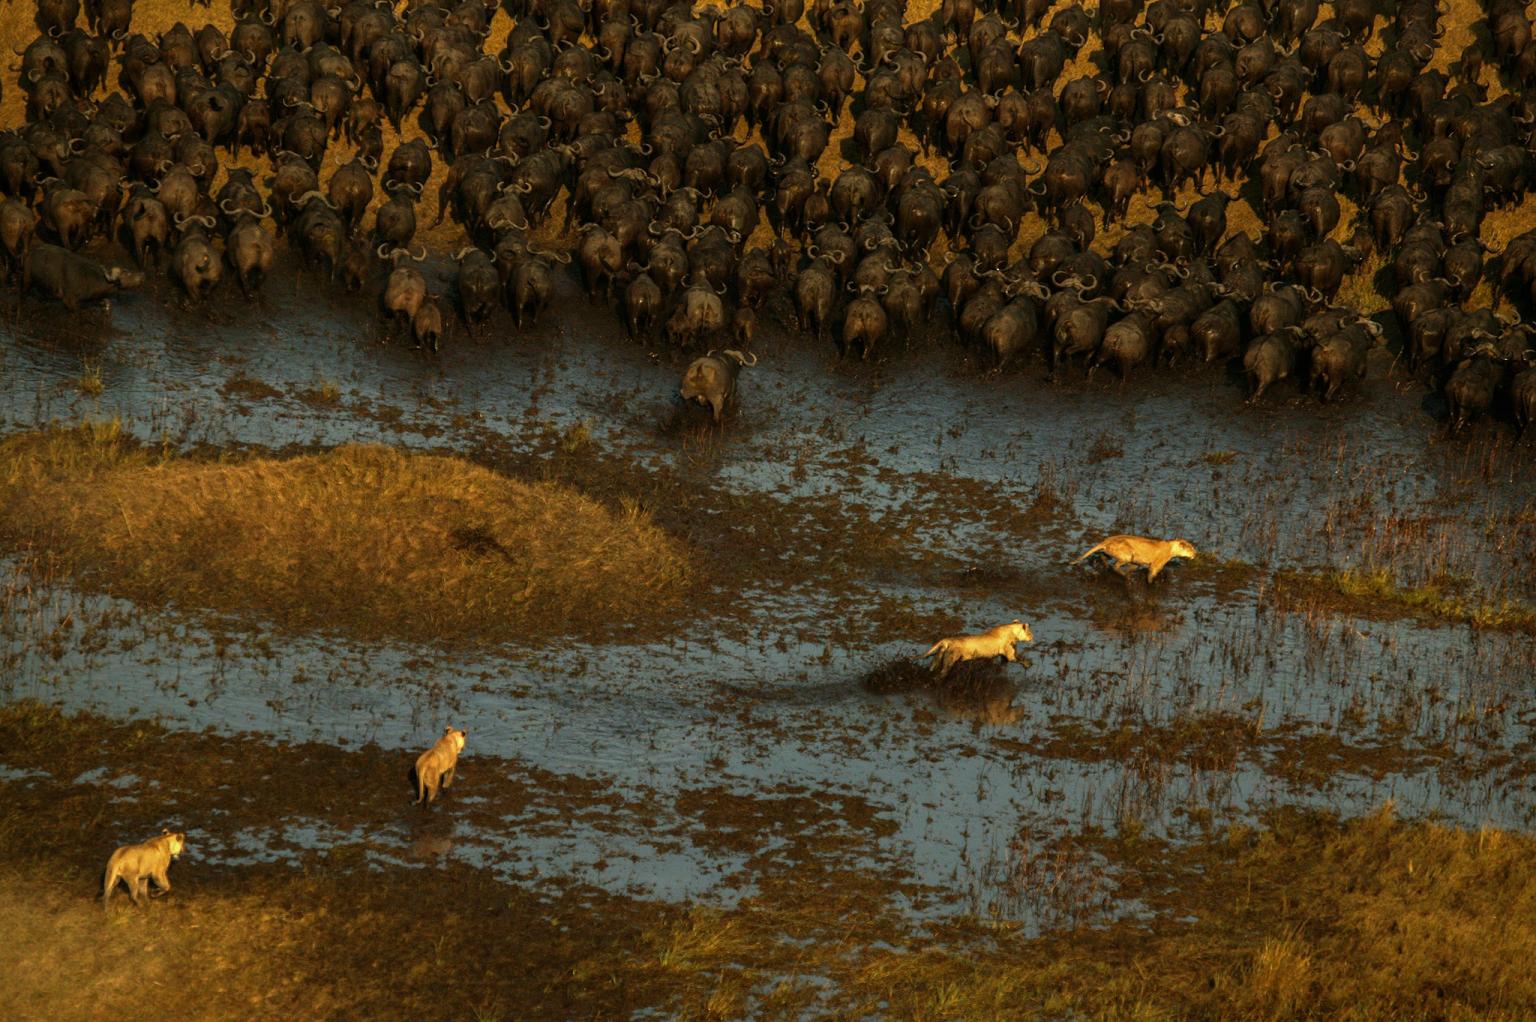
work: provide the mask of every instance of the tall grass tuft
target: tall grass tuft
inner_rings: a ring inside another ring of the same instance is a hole
[[[83,361],[81,374],[76,381],[77,390],[83,395],[90,397],[98,397],[104,392],[104,384],[100,361],[96,359],[87,359]]]

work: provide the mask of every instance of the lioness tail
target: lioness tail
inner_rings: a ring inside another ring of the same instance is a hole
[[[1080,563],[1095,554],[1104,550],[1105,544],[1099,543],[1075,560],[1073,564]]]

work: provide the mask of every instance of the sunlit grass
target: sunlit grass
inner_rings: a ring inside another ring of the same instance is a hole
[[[87,359],[83,362],[81,374],[75,382],[76,388],[82,395],[90,397],[98,397],[104,392],[104,383],[99,359]]]
[[[115,418],[74,429],[25,434],[0,442],[0,501],[7,507],[0,538],[10,548],[26,547],[56,555],[82,580],[147,604],[243,613],[296,628],[332,628],[430,641],[512,640],[643,620],[675,604],[688,577],[684,549],[635,506],[616,514],[558,482],[520,482],[457,458],[354,445],[292,458],[230,456],[212,460],[180,458],[126,440]]]
[[[1482,629],[1536,632],[1536,607],[1520,601],[1491,597],[1477,592],[1467,585],[1453,580],[1431,581],[1416,585],[1402,583],[1386,568],[1371,568],[1329,572],[1318,576],[1308,576],[1301,573],[1285,573],[1287,581],[1324,587],[1349,600],[1444,621],[1464,623]]]

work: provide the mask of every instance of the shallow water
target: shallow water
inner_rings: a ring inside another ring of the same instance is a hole
[[[1490,591],[1529,598],[1533,584],[1508,558],[1531,534],[1511,525],[1532,509],[1531,453],[1510,448],[1496,424],[1445,442],[1418,386],[1374,375],[1363,397],[1327,408],[1286,390],[1256,409],[1243,407],[1241,385],[1216,368],[1146,372],[1123,386],[1106,378],[1047,386],[1039,366],[992,378],[942,340],[920,342],[874,367],[838,366],[833,353],[764,325],[758,366],[743,374],[741,411],[720,437],[679,423],[673,395],[684,357],[624,340],[610,314],[562,293],[569,319],[519,336],[452,337],[437,360],[378,340],[371,320],[343,302],[286,309],[277,279],[262,305],[163,312],[145,295],[117,305],[111,335],[66,336],[31,303],[3,347],[0,422],[7,431],[112,414],[146,441],[273,447],[365,441],[471,451],[494,442],[525,451],[581,424],[602,451],[731,492],[765,494],[789,508],[824,498],[982,571],[973,584],[904,577],[850,579],[845,593],[815,583],[749,594],[722,619],[701,599],[697,638],[459,654],[322,637],[233,633],[67,589],[33,593],[0,619],[1,695],[179,726],[417,752],[448,722],[472,733],[454,797],[471,805],[476,755],[604,782],[626,801],[659,807],[652,823],[625,812],[552,826],[458,827],[425,835],[395,824],[364,835],[301,819],[240,829],[238,842],[208,842],[198,853],[231,864],[360,841],[380,869],[458,858],[522,883],[551,875],[668,900],[732,901],[754,890],[755,870],[796,867],[771,832],[753,856],[725,854],[677,804],[680,792],[708,790],[763,799],[784,788],[863,800],[892,830],[858,839],[856,862],[940,891],[901,900],[914,913],[997,915],[1046,926],[1068,909],[1041,901],[1033,847],[1089,826],[1188,834],[1202,809],[1221,821],[1296,802],[1361,813],[1392,797],[1404,814],[1438,814],[1469,825],[1531,826],[1536,791],[1475,768],[1478,757],[1528,742],[1536,643],[1523,636],[1275,611],[1252,580],[1232,587],[1177,566],[1151,590],[1065,563],[1108,531],[1190,536],[1206,557],[1272,568],[1357,565],[1400,516],[1433,518],[1428,555],[1408,567],[1460,571]],[[921,687],[882,694],[860,680],[924,649],[935,637],[859,627],[861,593],[982,627],[1020,615],[1037,634],[1024,665],[987,675],[979,692],[949,697]],[[1174,758],[1103,759],[1091,737],[1050,745],[1064,723],[1097,735],[1215,715],[1254,720],[1257,738],[1214,769]],[[1293,736],[1339,735],[1346,745],[1439,751],[1313,774],[1282,770],[1278,750]],[[1086,860],[1058,887],[1097,915],[1142,909],[1093,903],[1108,864]],[[86,357],[100,360],[104,394],[82,398],[74,385]],[[1046,490],[1061,503],[1039,528],[1016,516]],[[336,406],[303,398],[325,380],[341,386]],[[835,556],[837,535],[804,539]],[[1442,770],[1448,756],[1474,768]]]

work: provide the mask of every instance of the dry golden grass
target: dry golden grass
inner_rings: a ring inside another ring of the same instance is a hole
[[[1536,880],[1529,865],[1536,841],[1526,835],[1397,821],[1388,808],[1345,825],[1321,816],[1280,813],[1266,830],[1238,829],[1186,851],[1132,841],[1115,854],[1131,889],[1158,913],[1155,920],[1027,939],[985,924],[966,937],[962,928],[918,938],[894,935],[870,917],[817,918],[827,908],[761,899],[744,912],[695,914],[659,928],[647,937],[664,965],[684,984],[674,1003],[702,1010],[719,977],[745,965],[745,978],[766,986],[785,974],[766,960],[790,953],[793,973],[830,977],[829,1015],[915,1019],[1084,1019],[1285,1020],[1526,1019],[1536,1005],[1536,974],[1525,965],[1536,944]],[[828,948],[816,944],[818,927],[839,938]]]
[[[92,427],[26,434],[0,442],[1,541],[58,556],[80,579],[143,603],[249,613],[290,628],[342,628],[363,635],[449,642],[518,640],[654,619],[676,603],[688,578],[684,549],[633,506],[618,515],[563,485],[513,480],[457,458],[357,445],[292,458],[240,457],[200,460],[162,456],[121,439],[111,423]]]
[[[1197,917],[1190,926],[1108,948],[1109,933],[1086,932],[1063,942],[1002,942],[993,953],[897,952],[874,956],[857,978],[869,997],[889,1000],[888,1017],[979,1019],[1007,1018],[1352,1019],[1524,1019],[1536,1005],[1536,974],[1526,964],[1536,945],[1536,884],[1529,862],[1536,843],[1528,836],[1397,822],[1389,809],[1346,826],[1316,818],[1282,819],[1264,832],[1239,831],[1174,867],[1187,881],[1171,903],[1154,875],[1146,891],[1153,902]]]

